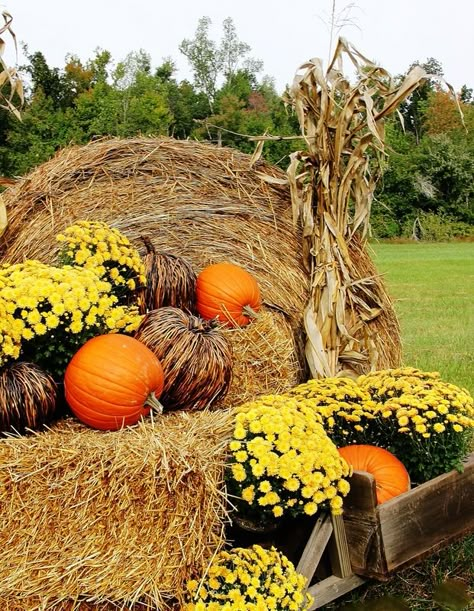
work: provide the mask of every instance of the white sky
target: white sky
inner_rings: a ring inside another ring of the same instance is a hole
[[[240,39],[252,47],[252,56],[265,62],[263,73],[275,78],[277,90],[281,92],[303,62],[312,57],[327,59],[329,38],[327,22],[332,2],[328,0],[194,0],[80,0],[76,3],[65,0],[8,0],[0,5],[12,14],[14,30],[18,40],[27,44],[30,52],[42,51],[51,67],[64,67],[66,53],[76,54],[83,61],[93,58],[95,48],[110,50],[114,62],[122,60],[129,52],[143,49],[151,55],[154,68],[162,63],[163,58],[170,56],[178,68],[176,79],[191,78],[186,58],[178,50],[181,40],[193,37],[200,17],[209,16],[213,23],[211,33],[214,40],[220,40],[222,20],[232,17]],[[457,90],[464,84],[474,88],[474,0],[353,0],[338,0],[339,10],[352,3],[349,15],[356,26],[343,27],[341,34],[355,45],[360,52],[379,63],[394,75],[405,72],[411,63],[417,60],[423,62],[429,57],[435,57],[443,66],[446,80]],[[8,64],[15,60],[7,55]]]

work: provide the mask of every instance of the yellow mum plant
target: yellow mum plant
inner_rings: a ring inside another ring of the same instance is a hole
[[[132,332],[141,320],[136,307],[117,306],[117,297],[110,293],[110,284],[102,280],[93,272],[87,269],[69,267],[57,268],[35,261],[27,261],[21,264],[5,265],[0,269],[0,365],[20,357],[38,364],[51,373],[57,380],[61,377],[71,357],[86,340],[98,334],[117,331]]]
[[[204,578],[199,581],[191,580],[187,583],[188,602],[184,607],[184,611],[266,611],[270,610],[305,611],[311,607],[312,597],[305,592],[306,578],[296,572],[294,565],[281,553],[274,548],[267,550],[258,545],[247,548],[235,548],[229,551],[221,551],[213,560]]]
[[[376,407],[376,419],[373,424],[366,432],[367,443],[374,443],[392,451],[406,466],[414,483],[421,483],[455,468],[462,471],[462,461],[469,452],[474,426],[474,400],[467,390],[441,380],[439,372],[426,372],[410,367],[377,371],[359,377],[358,383],[362,390],[368,392]]]
[[[84,267],[93,271],[101,278],[110,282],[113,288],[113,293],[122,301],[127,299],[139,286],[143,286],[146,281],[144,264],[137,249],[130,243],[129,239],[118,230],[100,221],[79,221],[65,229],[63,233],[56,236],[57,241],[62,245],[59,255],[60,264]]]
[[[293,388],[284,393],[284,396],[291,397],[297,400],[299,405],[303,405],[313,410],[317,419],[321,422],[328,434],[338,447],[352,443],[365,443],[365,432],[371,421],[375,419],[377,411],[377,403],[371,399],[370,393],[359,385],[355,380],[345,377],[328,377],[330,378],[312,379]]]
[[[411,366],[372,372],[355,380],[337,377],[311,380],[288,391],[284,394],[297,400],[298,404],[312,409],[338,447],[350,444],[372,444],[389,450],[401,460],[409,471],[412,483],[421,483],[455,468],[462,469],[462,461],[468,453],[474,425],[473,399],[468,391],[443,381],[438,372],[424,372]]]
[[[313,515],[321,508],[329,508],[334,515],[342,513],[343,496],[349,492],[349,485],[346,479],[349,475],[349,468],[315,416],[314,410],[299,404],[296,399],[274,395],[261,397],[238,408],[232,439],[229,445],[229,461],[227,483],[229,495],[241,515],[262,523],[287,515],[295,516],[300,514]]]

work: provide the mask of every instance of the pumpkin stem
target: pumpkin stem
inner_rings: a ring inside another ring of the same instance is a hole
[[[143,241],[147,251],[147,254],[156,254],[156,251],[149,237],[147,236],[142,235],[140,236],[142,240]]]
[[[258,315],[256,311],[249,305],[245,305],[242,309],[243,313],[249,317],[250,318],[254,319],[258,317]]]
[[[155,392],[151,392],[148,396],[145,402],[145,405],[148,405],[159,415],[163,413],[163,406],[158,399],[154,393]]]

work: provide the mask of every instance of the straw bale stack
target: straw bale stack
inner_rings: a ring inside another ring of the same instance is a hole
[[[54,261],[58,246],[55,242],[55,235],[77,219],[103,220],[125,233],[145,255],[145,248],[141,236],[148,236],[157,250],[180,256],[190,261],[197,273],[209,263],[228,261],[241,265],[256,276],[266,305],[285,315],[278,324],[294,335],[300,369],[305,370],[302,316],[309,297],[308,275],[304,268],[300,232],[293,224],[290,192],[284,172],[261,161],[252,165],[250,156],[231,149],[218,148],[210,144],[161,138],[136,138],[132,139],[107,139],[65,149],[10,187],[3,194],[8,213],[9,225],[0,242],[0,261],[17,262],[31,257],[48,263]],[[379,368],[398,365],[400,358],[399,330],[389,298],[385,295],[383,313],[367,326],[373,329]],[[373,264],[355,235],[348,247],[356,252],[361,269]],[[278,359],[278,348],[267,345],[269,363]],[[376,289],[384,293],[383,282],[375,276]],[[266,373],[262,382],[263,393],[267,391]],[[292,356],[287,368],[293,372]]]
[[[0,513],[3,519],[0,534],[0,608],[18,608],[28,611],[38,608],[53,609],[57,605],[82,598],[96,604],[112,601],[125,607],[138,601],[154,609],[171,609],[174,600],[181,601],[186,579],[204,571],[214,553],[223,545],[226,510],[223,498],[223,469],[225,444],[231,433],[232,417],[230,409],[212,412],[175,413],[116,432],[95,431],[71,420],[64,420],[47,432],[19,438],[10,437],[0,440]]]
[[[282,313],[263,308],[251,324],[242,328],[222,329],[232,347],[235,356],[231,382],[228,392],[222,402],[226,406],[233,406],[250,400],[261,394],[276,394],[281,393],[298,384],[305,374],[298,357],[298,351],[294,337]]]

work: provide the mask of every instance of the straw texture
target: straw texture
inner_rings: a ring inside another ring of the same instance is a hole
[[[295,342],[295,338],[281,313],[263,307],[258,313],[256,318],[247,326],[234,328],[223,328],[221,331],[231,344],[234,357],[231,383],[227,394],[221,404],[228,406],[235,406],[254,399],[260,394],[277,394],[283,392],[296,385],[306,378],[306,370],[297,357],[302,347],[298,348]]]
[[[85,599],[92,603],[112,602],[130,606],[138,600],[154,609],[170,609],[176,596],[179,603],[184,591],[184,582],[193,574],[201,574],[214,554],[224,543],[223,529],[226,513],[223,494],[223,469],[225,445],[231,431],[232,415],[228,409],[214,412],[174,413],[119,431],[107,433],[90,429],[72,420],[63,420],[47,432],[20,438],[0,439],[0,609],[16,603],[24,611],[42,607],[49,609],[63,601]]]
[[[304,368],[303,314],[309,299],[309,277],[304,265],[301,231],[293,224],[291,196],[286,173],[259,160],[253,166],[251,157],[233,149],[218,148],[210,144],[161,138],[103,139],[84,146],[67,148],[4,191],[4,198],[8,209],[9,225],[0,243],[0,261],[16,262],[30,257],[47,262],[54,261],[57,248],[54,235],[78,219],[102,220],[123,231],[145,255],[145,247],[141,236],[149,236],[157,250],[186,258],[197,273],[210,263],[228,261],[244,267],[257,278],[265,304],[285,314],[282,323],[294,333],[300,365]],[[370,334],[372,351],[379,359],[364,359],[361,366],[365,372],[374,361],[378,368],[398,366],[400,357],[400,333],[390,300],[386,296],[386,303],[377,316],[367,322],[364,332]],[[371,261],[355,233],[347,246],[350,252],[357,251],[357,263],[371,265]],[[385,292],[380,277],[376,276],[370,281],[372,288]],[[270,359],[277,358],[271,350]],[[352,304],[348,303],[349,316]]]

